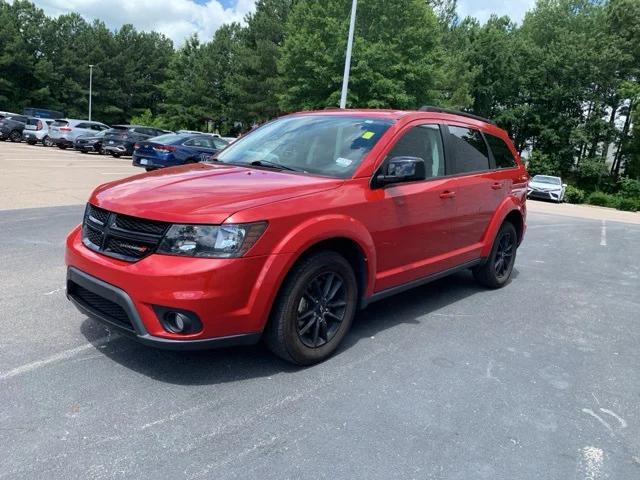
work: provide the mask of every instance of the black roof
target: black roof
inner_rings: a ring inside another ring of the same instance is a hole
[[[428,112],[443,113],[462,116],[480,121],[491,124],[496,125],[494,121],[471,113],[448,109],[432,106],[426,106],[420,107],[419,111]]]

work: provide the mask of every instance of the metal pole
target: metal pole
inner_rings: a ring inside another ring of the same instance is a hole
[[[89,94],[89,111],[88,120],[91,121],[92,117],[92,73],[93,65],[89,65],[90,69],[90,73]]]
[[[351,61],[351,59],[353,42],[357,7],[357,0],[353,0],[351,14],[349,33],[346,54],[344,71],[340,107],[341,109],[345,109],[346,107]]]

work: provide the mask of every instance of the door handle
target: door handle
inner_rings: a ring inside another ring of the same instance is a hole
[[[496,182],[490,187],[494,190],[499,190],[503,188],[503,185],[500,183]]]
[[[441,199],[451,199],[455,198],[456,194],[455,192],[451,191],[444,191],[439,195]]]

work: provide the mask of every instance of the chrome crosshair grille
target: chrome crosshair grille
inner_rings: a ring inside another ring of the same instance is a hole
[[[131,262],[137,261],[152,253],[157,247],[170,224],[161,222],[133,217],[112,212],[88,204],[85,213],[82,231],[82,239],[85,246],[90,249],[105,255],[115,258]]]

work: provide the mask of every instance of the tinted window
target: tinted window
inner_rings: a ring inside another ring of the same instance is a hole
[[[481,134],[478,130],[468,128],[453,126],[449,126],[451,145],[455,158],[453,172],[454,174],[466,173],[489,170],[489,160],[487,146]]]
[[[445,173],[445,169],[442,138],[439,125],[421,125],[412,128],[396,143],[387,157],[390,158],[404,156],[408,156],[421,158],[425,161],[426,173],[427,178],[443,176]]]
[[[67,126],[69,122],[64,120],[55,120],[52,124],[52,126],[56,127],[60,127]]]
[[[91,128],[91,124],[85,123],[80,123],[76,125],[76,128],[83,129],[89,129]]]
[[[485,137],[490,147],[494,157],[497,169],[516,167],[516,161],[511,151],[507,145],[502,139],[489,134],[485,134]]]

